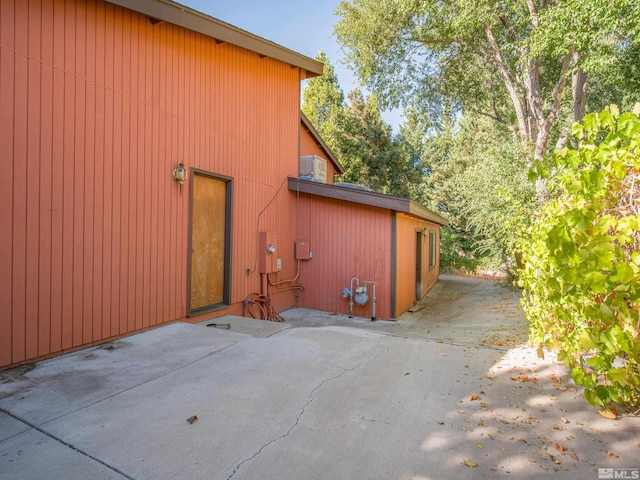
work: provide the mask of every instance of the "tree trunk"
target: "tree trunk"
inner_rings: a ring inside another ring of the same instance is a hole
[[[564,59],[558,82],[554,94],[553,103],[548,114],[545,116],[542,104],[542,98],[539,83],[539,66],[537,61],[532,61],[527,72],[527,76],[525,84],[527,90],[530,108],[538,125],[537,137],[534,139],[535,145],[533,160],[543,160],[547,148],[552,127],[557,117],[567,80],[567,74],[573,60],[578,58],[574,52],[570,52]],[[541,206],[549,200],[549,193],[547,187],[547,183],[545,179],[538,179],[536,183],[536,190],[538,202]]]
[[[586,113],[585,100],[586,102],[586,94],[588,86],[588,74],[582,70],[578,69],[572,73],[573,116],[573,120],[576,122],[581,122]],[[564,148],[568,142],[569,136],[569,131],[564,131],[560,136],[556,144],[555,149]],[[574,62],[578,60],[576,53],[574,56]]]
[[[533,58],[530,62],[526,71],[525,84],[529,109],[533,118],[530,121],[531,125],[529,133],[529,140],[535,143],[537,150],[538,140],[544,132],[546,123],[543,108],[543,104],[539,81],[539,64],[537,60]],[[543,158],[537,156],[537,151],[534,153],[534,159]],[[544,155],[544,147],[542,153]]]
[[[586,114],[585,109],[585,103],[588,84],[588,76],[586,72],[580,69],[577,69],[572,76],[573,108],[574,106],[574,120],[578,122],[582,120]]]

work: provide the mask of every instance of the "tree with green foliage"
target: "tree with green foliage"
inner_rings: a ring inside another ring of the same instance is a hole
[[[422,186],[422,197],[426,206],[433,210],[444,210],[451,213],[451,196],[449,179],[454,175],[463,172],[469,165],[472,160],[457,150],[461,145],[457,138],[460,132],[459,123],[449,115],[445,115],[429,136],[425,138],[423,149],[426,167],[425,177]]]
[[[399,145],[404,161],[406,172],[406,183],[409,194],[408,196],[420,203],[424,203],[425,199],[423,195],[423,179],[429,172],[427,160],[425,153],[426,142],[430,126],[425,120],[415,109],[409,108],[405,113],[406,119],[400,127],[400,131],[396,137],[396,141]]]
[[[598,75],[591,77],[589,89],[586,100],[586,110],[592,112],[600,111],[612,104],[618,104],[621,110],[631,111],[636,103],[640,101],[640,43],[632,43],[619,53],[618,59]]]
[[[458,216],[463,219],[466,231],[473,239],[473,250],[478,258],[483,259],[478,263],[481,268],[492,270],[505,270],[509,273],[514,273],[515,263],[516,242],[522,231],[528,224],[538,205],[534,186],[528,182],[525,164],[527,155],[524,146],[515,142],[506,142],[486,151],[483,158],[452,179],[451,185],[458,198]]]
[[[358,88],[348,94],[348,102],[342,112],[342,119],[338,134],[337,153],[345,169],[340,181],[365,185],[378,192],[400,196],[410,196],[412,183],[420,182],[422,177],[413,175],[415,169],[405,157],[400,146],[393,136],[391,127],[382,118],[376,97],[371,95],[366,98]]]
[[[565,362],[575,382],[585,388],[585,399],[593,405],[605,406],[612,402],[640,407],[640,188],[640,107],[633,113],[619,114],[617,107],[612,107],[597,114],[587,114],[583,122],[574,125],[573,135],[580,143],[577,149],[560,149],[554,152],[550,163],[536,162],[532,177],[547,176],[553,168],[557,173],[550,182],[559,192],[558,197],[545,204],[519,243],[522,259],[520,286],[524,289],[523,306],[530,323],[530,339],[536,344],[559,350],[558,359]]]
[[[324,64],[324,76],[310,79],[303,92],[302,110],[340,161],[345,170],[340,180],[345,182],[362,184],[382,193],[401,196],[414,197],[422,180],[420,161],[415,156],[408,146],[403,148],[403,135],[394,137],[391,127],[382,118],[377,98],[372,95],[365,98],[359,88],[351,92],[346,103],[333,67],[325,52],[320,52],[315,58]],[[409,136],[407,128],[403,131]]]
[[[336,36],[347,52],[346,63],[353,66],[360,80],[379,96],[385,107],[419,102],[422,110],[432,115],[448,100],[466,112],[475,112],[502,124],[534,146],[529,162],[541,159],[547,151],[553,127],[561,111],[567,85],[571,85],[574,119],[579,120],[584,114],[589,74],[610,68],[631,41],[635,41],[640,31],[640,4],[632,0],[579,0],[568,2],[549,0],[455,0],[448,2],[433,0],[344,0],[335,11],[342,17],[335,29]],[[540,202],[546,199],[544,184],[539,183]]]
[[[426,139],[424,154],[428,168],[423,184],[423,197],[427,206],[442,213],[450,222],[449,231],[443,237],[441,265],[447,270],[473,272],[477,269],[502,269],[513,261],[515,241],[521,229],[525,227],[537,205],[535,190],[528,182],[526,164],[527,146],[511,138],[506,130],[483,116],[471,113],[456,121],[449,117]]]
[[[315,59],[323,64],[324,75],[309,79],[303,91],[303,101],[301,110],[318,131],[323,139],[332,150],[338,150],[337,140],[338,130],[341,123],[342,110],[344,105],[344,95],[339,83],[335,70],[325,52],[320,50]]]

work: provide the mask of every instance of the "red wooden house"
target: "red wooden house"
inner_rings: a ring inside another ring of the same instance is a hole
[[[439,273],[439,257],[440,227],[448,223],[444,218],[406,198],[389,196],[352,186],[333,185],[333,176],[341,173],[341,166],[303,114],[301,137],[301,152],[303,156],[312,155],[327,159],[328,168],[327,183],[303,180],[303,176],[289,179],[289,189],[296,194],[297,238],[307,240],[313,259],[303,261],[299,282],[305,286],[298,303],[308,308],[386,319],[396,318],[410,308],[436,283]],[[354,301],[357,285],[363,286],[366,281],[368,300],[363,306]],[[345,288],[352,294],[347,298],[342,295]],[[376,299],[375,315],[372,304],[374,295]]]
[[[342,292],[352,277],[376,281],[380,318],[394,318],[415,301],[416,264],[411,265],[409,250],[397,247],[405,233],[419,250],[430,241],[433,246],[432,267],[421,267],[421,293],[437,278],[438,218],[410,201],[367,192],[356,192],[329,185],[341,168],[299,113],[301,80],[322,74],[321,63],[169,0],[1,0],[0,5],[0,203],[0,259],[0,369],[179,320],[201,321],[205,315],[242,314],[244,301],[251,292],[268,293],[277,312],[295,306],[344,311]],[[310,154],[327,159],[326,184],[299,179],[299,158]],[[373,222],[366,237],[358,237],[357,222]],[[341,271],[331,269],[345,257],[356,263]],[[339,230],[330,217],[340,212],[345,226]],[[310,243],[314,258],[297,262]],[[180,185],[180,165],[184,164],[186,181]],[[356,314],[366,314],[366,307],[356,307]],[[377,237],[378,226],[386,229]]]

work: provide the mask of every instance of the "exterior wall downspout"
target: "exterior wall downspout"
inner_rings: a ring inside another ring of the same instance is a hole
[[[392,319],[396,319],[396,306],[397,272],[397,234],[396,211],[391,210],[391,290],[391,299],[390,297],[391,313]]]

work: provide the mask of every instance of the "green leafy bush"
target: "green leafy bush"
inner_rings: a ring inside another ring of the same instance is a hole
[[[530,338],[532,342],[558,351],[558,358],[570,368],[574,381],[585,388],[585,400],[594,405],[604,406],[613,402],[626,405],[640,405],[640,231],[640,109],[622,114],[613,106],[599,113],[586,116],[582,124],[574,125],[572,133],[580,142],[577,150],[561,149],[553,153],[550,164],[536,164],[533,169],[534,176],[554,176],[548,180],[558,192],[558,197],[544,205],[518,244],[522,257],[519,282],[524,291],[522,304],[530,323]]]
[[[441,232],[440,257],[440,268],[443,273],[466,274],[474,274],[478,266],[478,260],[471,252],[468,239],[465,235],[456,232],[451,228],[443,228]]]
[[[526,158],[529,152],[528,146],[517,142],[503,141],[501,145],[487,150],[477,162],[453,178],[452,190],[457,194],[459,215],[464,221],[465,229],[474,238],[473,251],[479,260],[478,267],[493,270],[501,270],[512,265],[516,240],[527,225],[538,204],[534,185],[527,181]]]

